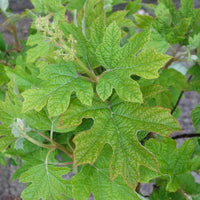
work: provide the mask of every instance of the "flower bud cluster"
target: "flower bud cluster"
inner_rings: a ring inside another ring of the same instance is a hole
[[[70,33],[69,38],[65,39],[65,35],[63,33],[55,23],[50,21],[51,17],[49,15],[45,17],[38,17],[35,22],[36,30],[43,33],[43,38],[45,41],[49,41],[51,45],[55,46],[57,49],[53,52],[54,54],[54,58],[56,59],[61,56],[65,61],[71,61],[75,59],[76,55],[75,45],[77,42]]]

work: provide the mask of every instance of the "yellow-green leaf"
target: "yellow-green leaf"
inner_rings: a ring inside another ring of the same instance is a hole
[[[168,60],[170,57],[156,52],[152,49],[144,49],[145,45],[149,42],[150,30],[149,28],[140,33],[135,35],[128,43],[121,48],[120,49],[119,44],[121,37],[121,32],[119,28],[115,22],[108,27],[104,36],[103,43],[98,46],[96,53],[97,57],[100,63],[106,70],[100,77],[97,87],[97,91],[102,100],[104,101],[112,94],[112,90],[115,89],[120,98],[126,101],[133,102],[142,102],[142,94],[140,90],[139,84],[135,81],[131,79],[131,75],[135,74],[144,78],[149,79],[158,78],[158,71]]]
[[[92,102],[93,92],[92,84],[90,82],[78,75],[74,68],[74,64],[70,62],[66,63],[63,63],[52,65],[46,66],[40,75],[40,79],[41,78],[45,80],[39,89],[31,89],[27,90],[22,94],[25,100],[23,104],[23,112],[33,109],[40,111],[47,103],[47,108],[50,116],[56,116],[60,114],[65,111],[68,107],[70,100],[71,94],[76,91],[76,95],[82,103],[90,106]]]
[[[111,179],[115,179],[120,173],[129,186],[134,188],[139,180],[139,166],[143,165],[154,171],[157,171],[157,163],[153,155],[138,142],[137,137],[137,131],[142,130],[152,131],[165,136],[170,134],[173,131],[181,130],[176,120],[170,115],[170,111],[168,110],[156,107],[154,108],[144,108],[135,103],[126,103],[122,101],[116,96],[114,96],[109,103],[102,102],[102,100],[96,97],[93,99],[93,103],[91,107],[83,105],[76,99],[73,100],[68,110],[62,115],[60,123],[60,128],[65,127],[72,127],[81,124],[82,118],[91,118],[94,120],[94,124],[90,130],[84,132],[84,131],[77,135],[74,139],[76,146],[74,158],[74,164],[78,165],[86,163],[94,163],[106,143],[109,143],[113,149],[113,156],[110,163],[110,171]]]

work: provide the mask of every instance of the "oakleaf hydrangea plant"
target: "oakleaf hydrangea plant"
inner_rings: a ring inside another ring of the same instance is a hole
[[[23,200],[59,200],[64,199],[87,200],[92,193],[95,200],[145,200],[169,199],[178,200],[189,199],[198,200],[200,196],[200,185],[194,181],[191,171],[199,173],[200,165],[200,149],[198,137],[200,121],[200,106],[196,107],[191,114],[196,133],[184,137],[193,137],[187,140],[177,149],[176,139],[184,136],[177,120],[180,114],[179,102],[185,91],[195,91],[200,92],[200,68],[199,64],[200,26],[200,9],[194,9],[193,0],[181,0],[181,7],[177,11],[171,0],[158,0],[158,5],[142,4],[141,0],[130,1],[118,0],[32,0],[34,10],[28,10],[18,18],[31,17],[33,21],[30,28],[30,34],[26,42],[22,43],[22,48],[17,42],[14,60],[8,57],[8,48],[1,34],[0,40],[2,55],[0,67],[0,141],[0,156],[12,158],[13,162],[21,167],[13,174],[13,180],[19,178],[19,182],[28,183],[21,195]],[[8,0],[1,0],[0,4],[1,10],[11,28],[15,27],[15,21],[9,16]],[[140,187],[141,183],[154,183],[154,191],[146,198],[141,192]],[[120,3],[127,3],[124,10],[114,11],[113,7]],[[142,15],[137,12],[143,6],[148,12]],[[191,67],[187,70],[180,62],[189,62]],[[186,50],[180,54],[179,49],[184,46]],[[63,178],[67,173],[71,174],[72,178]],[[177,136],[170,136],[174,132],[178,132]],[[17,37],[16,31],[11,32]]]

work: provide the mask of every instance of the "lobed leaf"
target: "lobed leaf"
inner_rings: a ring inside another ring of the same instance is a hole
[[[94,97],[92,106],[90,107],[83,105],[76,99],[73,100],[69,108],[62,116],[58,128],[76,126],[80,124],[83,118],[91,118],[94,120],[94,124],[90,130],[84,131],[76,136],[74,139],[76,146],[74,157],[74,164],[77,165],[88,163],[93,164],[106,143],[111,144],[113,151],[113,156],[110,163],[110,172],[112,180],[116,178],[120,173],[128,185],[134,188],[139,180],[139,174],[138,170],[140,165],[143,165],[152,170],[157,171],[157,164],[153,154],[146,150],[137,140],[137,131],[142,130],[152,131],[165,136],[170,134],[173,131],[179,130],[179,126],[175,119],[170,115],[169,111],[161,108],[142,108],[139,104],[127,103],[123,102],[116,96],[111,98],[111,102],[102,102],[99,98]]]
[[[20,176],[20,182],[28,182],[30,183],[27,188],[23,191],[21,197],[25,200],[29,200],[33,199],[37,200],[42,199],[47,200],[45,199],[53,200],[58,199],[65,200],[67,196],[68,198],[71,197],[71,188],[70,181],[62,179],[61,176],[65,175],[66,174],[70,171],[70,169],[66,167],[59,167],[50,165],[46,165],[44,162],[43,164],[39,164],[32,167],[27,171]]]
[[[182,146],[178,149],[176,147],[176,143],[173,139],[169,138],[165,138],[160,142],[151,138],[149,141],[147,141],[145,146],[153,153],[155,154],[159,164],[159,169],[162,175],[169,176],[170,178],[169,182],[166,189],[171,192],[175,192],[178,188],[181,188],[181,186],[178,179],[178,176],[187,172],[191,170],[191,164],[190,159],[192,155],[194,148],[194,146],[192,140],[188,140],[184,142]]]
[[[120,30],[116,23],[112,23],[106,30],[104,37],[103,42],[97,49],[96,54],[99,61],[106,70],[101,76],[98,83],[97,87],[97,91],[102,100],[104,101],[112,94],[112,90],[115,89],[120,98],[126,101],[135,102],[142,102],[142,94],[139,87],[138,83],[129,77],[134,74],[143,77],[147,79],[152,79],[158,77],[158,69],[160,69],[169,58],[169,56],[165,56],[161,54],[157,53],[152,49],[146,49],[139,53],[149,41],[149,35],[150,33],[148,29],[136,35],[125,45],[121,49],[119,46],[121,35]]]
[[[133,200],[138,200],[140,199],[137,194],[137,193],[127,186],[121,177],[119,177],[112,181],[110,180],[109,171],[109,162],[112,155],[112,150],[107,144],[104,149],[102,151],[96,162],[92,165],[88,165],[88,164],[83,167],[80,173],[76,175],[72,178],[73,194],[75,200],[87,200],[91,193],[92,192],[94,196],[95,200],[100,200],[104,199],[111,200],[115,199],[118,200],[124,199],[129,200],[135,199]]]
[[[77,96],[83,104],[90,105],[92,104],[93,89],[91,83],[85,79],[78,75],[74,68],[74,64],[71,62],[63,63],[45,66],[47,67],[41,72],[40,77],[45,80],[41,87],[38,89],[31,89],[27,90],[22,94],[25,100],[23,104],[23,112],[33,109],[40,111],[47,103],[47,108],[50,116],[56,116],[60,114],[65,111],[68,107],[70,100],[71,94],[75,91]]]

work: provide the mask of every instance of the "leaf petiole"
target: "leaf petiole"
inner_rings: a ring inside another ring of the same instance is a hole
[[[97,78],[93,71],[90,71],[85,65],[79,58],[76,58],[75,60],[81,69],[83,69],[86,74],[89,75],[90,78],[95,82],[97,82]]]

